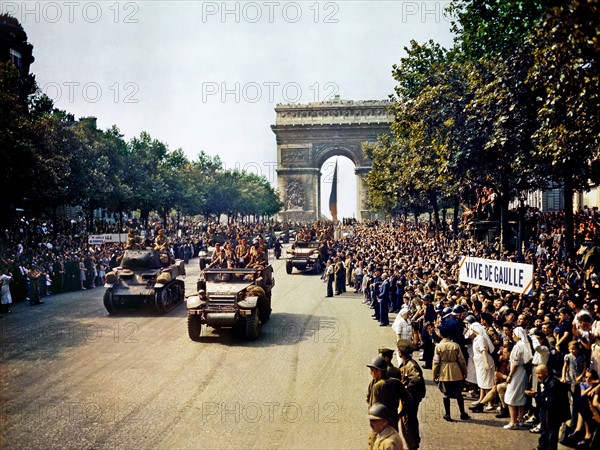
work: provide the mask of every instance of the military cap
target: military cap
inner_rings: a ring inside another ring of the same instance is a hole
[[[385,359],[385,357],[392,358],[394,350],[387,348],[380,348],[378,351],[380,355],[382,355]]]

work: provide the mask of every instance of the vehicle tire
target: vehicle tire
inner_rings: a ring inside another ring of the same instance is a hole
[[[259,299],[258,307],[258,317],[261,325],[267,323],[270,317],[271,311],[271,301],[267,297]]]
[[[259,320],[256,309],[251,316],[246,316],[245,321],[245,338],[251,341],[256,340],[259,334]]]
[[[116,308],[113,302],[112,293],[112,289],[107,289],[104,294],[103,300],[104,306],[109,314],[110,315],[115,314],[116,312]]]
[[[201,317],[196,314],[188,314],[188,320],[187,324],[188,328],[188,334],[191,340],[198,342],[201,340],[201,332],[202,328]]]
[[[286,272],[287,274],[291,274],[293,269],[292,263],[290,262],[286,262]]]
[[[155,305],[156,309],[159,314],[163,314],[167,311],[166,307],[168,303],[167,294],[168,296],[167,289],[159,289],[155,294]]]

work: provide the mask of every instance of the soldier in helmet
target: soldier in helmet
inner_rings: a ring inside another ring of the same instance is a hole
[[[419,404],[425,396],[426,388],[422,370],[416,361],[411,357],[414,350],[413,344],[409,341],[405,340],[401,340],[397,342],[398,352],[402,361],[399,370],[401,377],[401,382],[411,395],[412,401],[410,405],[403,409],[400,421],[403,436],[407,444],[409,450],[418,450],[420,443],[420,439],[418,415]]]
[[[401,450],[405,449],[402,439],[396,430],[391,426],[389,409],[383,403],[374,403],[369,410],[369,419],[372,432],[369,438],[368,447],[369,450],[385,449],[388,450]]]
[[[372,379],[369,385],[366,399],[369,407],[378,402],[383,404],[390,410],[390,425],[398,431],[398,412],[401,405],[403,408],[408,407],[412,401],[410,395],[399,379],[389,377],[387,372],[388,366],[384,358],[380,357],[376,357],[368,366],[371,373]]]

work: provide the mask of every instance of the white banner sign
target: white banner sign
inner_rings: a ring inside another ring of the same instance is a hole
[[[97,245],[106,243],[119,242],[127,242],[127,233],[119,233],[121,234],[116,234],[94,235],[90,235],[88,238],[88,245]]]
[[[474,284],[530,295],[533,288],[533,265],[527,264],[493,260],[464,256],[461,260],[459,268],[459,281]]]

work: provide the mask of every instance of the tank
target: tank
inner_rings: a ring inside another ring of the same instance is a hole
[[[120,309],[150,305],[154,307],[160,314],[168,312],[185,299],[185,285],[181,277],[185,276],[185,266],[183,260],[176,260],[172,264],[166,254],[150,249],[144,250],[125,250],[119,266],[106,274],[106,278],[104,298],[104,305],[109,314],[113,314]]]

